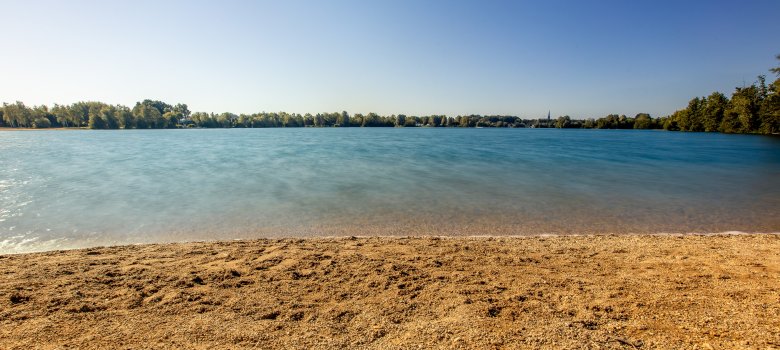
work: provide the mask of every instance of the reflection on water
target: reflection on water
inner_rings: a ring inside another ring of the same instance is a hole
[[[386,129],[333,128],[329,129],[263,129],[3,132],[0,138],[0,253],[142,242],[287,236],[440,234],[445,235],[563,233],[652,233],[665,232],[780,231],[780,188],[780,139],[775,137],[651,131],[481,129]]]

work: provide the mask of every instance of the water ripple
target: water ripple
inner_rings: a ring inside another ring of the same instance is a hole
[[[775,137],[640,131],[456,129],[279,129],[87,131],[4,133],[0,143],[0,253],[117,244],[202,239],[223,239],[296,235],[384,234],[516,234],[606,232],[623,233],[754,231],[780,231],[780,192],[776,180],[780,171],[780,139]]]

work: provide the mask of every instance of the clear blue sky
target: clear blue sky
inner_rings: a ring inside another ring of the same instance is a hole
[[[717,90],[728,94],[778,64],[773,56],[780,53],[780,1],[600,1],[337,1],[66,1],[0,0],[0,101],[22,100],[29,105],[93,100],[130,105],[145,98],[187,103],[192,111],[248,113],[263,111],[316,112],[347,110],[351,113],[460,114],[507,114],[532,117],[567,114],[577,118],[646,112],[659,117],[685,106],[690,98]]]

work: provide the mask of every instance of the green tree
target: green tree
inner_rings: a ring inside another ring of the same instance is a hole
[[[350,118],[349,114],[345,111],[342,111],[338,116],[337,121],[336,119],[336,124],[341,127],[349,127],[350,125]]]
[[[39,117],[34,119],[32,127],[37,128],[47,128],[51,127],[51,123],[49,119],[43,117]]]
[[[232,113],[226,112],[217,116],[216,121],[216,123],[220,126],[218,127],[227,128],[232,128],[235,124],[235,122],[238,118],[238,116]]]
[[[728,112],[731,116],[735,116],[739,122],[739,129],[735,132],[748,133],[755,131],[759,127],[758,108],[758,89],[755,84],[745,88],[737,88],[731,98]]]
[[[48,128],[56,123],[56,117],[51,113],[46,105],[39,105],[41,106],[36,106],[31,109],[31,117],[33,120],[32,126],[35,128]]]
[[[759,110],[760,122],[759,132],[765,134],[775,134],[780,133],[780,78],[779,78],[769,86],[769,92],[764,100],[763,100]]]
[[[161,112],[155,107],[149,104],[143,104],[139,102],[135,106],[132,111],[132,113],[135,118],[136,123],[136,127],[140,129],[153,128],[159,128],[160,124],[164,123]]]
[[[314,117],[314,126],[319,127],[325,126],[324,125],[324,118],[321,113],[317,113]],[[356,117],[358,116],[357,114]]]
[[[84,102],[78,102],[74,103],[68,107],[67,117],[71,126],[80,127],[87,124],[89,116],[89,107],[88,103]]]
[[[314,117],[312,114],[308,113],[305,113],[303,117],[303,126],[314,126]]]
[[[687,108],[676,113],[676,120],[680,130],[685,131],[704,131],[703,114],[705,101],[702,98],[696,97],[689,101]]]
[[[351,119],[351,126],[356,127],[362,126],[363,124],[364,115],[360,113],[357,113],[353,115]],[[315,117],[315,121],[316,123],[316,119]]]
[[[104,120],[99,115],[95,114],[91,114],[89,115],[88,128],[91,129],[106,129],[106,124]]]
[[[591,129],[596,127],[596,123],[595,119],[591,118],[589,118],[585,120],[583,124],[583,128]]]
[[[136,127],[136,121],[134,116],[129,108],[125,106],[117,105],[115,108],[115,115],[119,128],[127,129],[131,129]]]
[[[198,127],[210,127],[211,122],[209,114],[204,112],[197,112],[193,114],[192,113],[191,118],[192,122]]]
[[[172,111],[180,114],[182,118],[189,119],[191,115],[191,113],[189,109],[188,108],[187,104],[182,104],[180,103],[173,106]]]
[[[404,127],[405,125],[406,119],[406,115],[404,114],[397,114],[395,120],[395,126],[398,127]]]
[[[568,115],[564,116],[559,116],[555,122],[555,127],[558,128],[567,128],[571,127],[571,118]]]
[[[676,112],[669,116],[665,118],[664,119],[662,125],[664,130],[671,131],[676,131],[680,130],[677,120],[679,120],[679,114],[683,112],[681,111],[676,111]]]
[[[619,116],[615,114],[611,114],[597,120],[596,121],[596,128],[599,129],[617,129],[619,124]]]
[[[634,118],[633,128],[636,129],[649,129],[653,128],[653,121],[651,117],[648,113],[638,113]]]
[[[164,119],[165,126],[162,127],[173,128],[174,128],[178,125],[180,120],[183,118],[183,114],[179,111],[172,110],[167,112],[165,112],[162,116],[163,121]]]
[[[620,115],[618,119],[618,129],[631,129],[633,128],[634,120],[624,115]]]
[[[711,132],[717,131],[721,128],[723,117],[729,102],[725,95],[719,92],[714,92],[706,98],[703,109],[702,114],[703,121],[702,122],[704,131]]]
[[[154,108],[162,115],[166,112],[173,110],[173,106],[170,105],[162,101],[146,99],[141,102],[138,103],[142,104],[142,105]],[[183,105],[184,109],[186,109],[186,105]]]
[[[100,117],[103,121],[106,129],[118,129],[120,126],[120,121],[117,115],[118,111],[117,107],[110,105],[105,105],[100,111]]]
[[[719,131],[725,133],[736,133],[741,132],[742,128],[739,117],[738,113],[731,107],[731,103],[729,103],[729,107],[724,111],[724,115],[719,128]]]
[[[66,127],[70,127],[70,120],[68,116],[68,107],[63,105],[54,104],[51,110],[51,112],[54,117],[57,124]]]
[[[17,101],[13,104],[3,103],[3,117],[4,123],[13,127],[31,127],[33,123],[32,113],[31,109],[25,106],[23,102]]]

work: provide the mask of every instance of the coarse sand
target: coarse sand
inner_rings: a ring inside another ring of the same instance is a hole
[[[601,349],[767,349],[780,348],[780,235],[608,235],[535,237],[411,237],[407,238],[365,237],[230,241],[122,246],[0,256],[0,349],[137,349],[331,349],[340,348],[385,349],[429,348],[508,349],[564,348]]]

